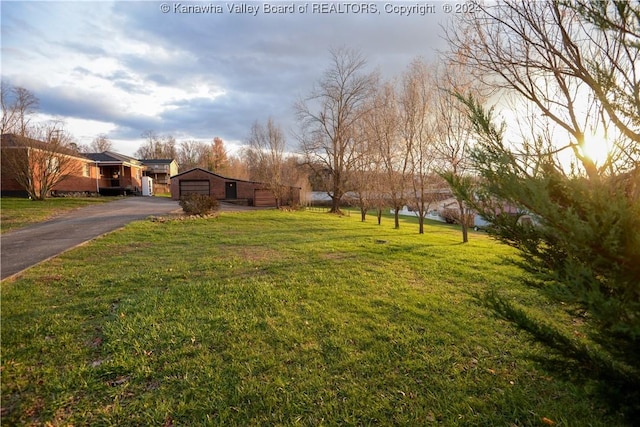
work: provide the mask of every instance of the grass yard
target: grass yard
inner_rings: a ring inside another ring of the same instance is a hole
[[[4,197],[0,199],[0,233],[29,225],[34,223],[41,222],[71,210],[93,204],[114,201],[113,197],[52,198],[41,201],[35,201],[23,198]]]
[[[503,261],[513,256],[512,249],[489,240],[483,233],[471,233],[471,243],[462,246],[458,229],[428,222],[425,235],[417,235],[417,225],[403,221],[401,230],[394,230],[390,218],[377,227],[374,217],[361,224],[358,215],[339,217],[317,212],[258,211],[247,213],[223,213],[216,219],[157,222],[139,221],[32,269],[14,282],[2,282],[2,422],[8,425],[223,425],[227,426],[306,425],[616,426],[626,423],[619,414],[608,412],[589,382],[574,372],[560,373],[549,368],[555,357],[482,305],[476,296],[495,286],[550,318],[566,315],[521,286],[522,273]]]

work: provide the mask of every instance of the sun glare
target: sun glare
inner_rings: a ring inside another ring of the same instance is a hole
[[[585,135],[584,143],[580,148],[582,154],[594,162],[596,165],[601,166],[606,162],[611,152],[611,144],[604,135]]]

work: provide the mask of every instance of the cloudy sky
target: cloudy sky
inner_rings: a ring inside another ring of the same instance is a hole
[[[173,135],[179,141],[189,139],[208,141],[220,136],[231,150],[243,143],[254,120],[265,121],[270,115],[287,131],[295,129],[294,102],[309,93],[329,64],[329,48],[344,46],[360,50],[367,58],[371,70],[378,69],[384,77],[397,76],[415,57],[434,58],[438,49],[444,49],[440,25],[449,15],[444,11],[451,2],[368,2],[370,14],[361,3],[285,1],[267,3],[271,6],[293,6],[293,13],[265,13],[265,1],[226,1],[203,2],[103,1],[4,1],[0,4],[2,29],[1,50],[2,79],[10,84],[27,88],[39,98],[42,118],[62,119],[79,143],[86,144],[103,132],[114,142],[116,152],[132,155],[143,141],[141,134],[147,130]],[[402,9],[397,6],[429,5],[421,9]],[[289,137],[289,149],[294,150],[297,143]],[[185,6],[201,5],[200,12]]]

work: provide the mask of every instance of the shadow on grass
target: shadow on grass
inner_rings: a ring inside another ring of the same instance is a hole
[[[531,355],[530,359],[537,363],[547,372],[593,390],[593,395],[597,398],[613,413],[621,413],[632,426],[640,417],[640,373],[635,369],[602,350],[573,339],[566,335],[549,323],[536,319],[514,304],[497,294],[494,289],[482,294],[473,295],[480,304],[492,310],[497,316],[514,324],[531,335],[533,340],[543,344],[551,351],[545,355]]]

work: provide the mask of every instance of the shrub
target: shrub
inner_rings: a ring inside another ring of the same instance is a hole
[[[218,210],[219,206],[218,201],[210,196],[201,194],[189,194],[181,197],[179,203],[185,213],[192,215],[205,215]]]

